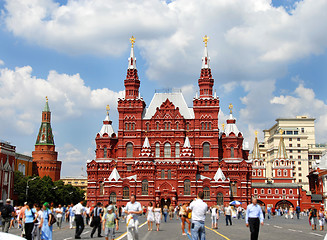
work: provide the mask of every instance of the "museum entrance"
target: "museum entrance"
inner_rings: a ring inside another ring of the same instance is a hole
[[[164,208],[164,206],[167,206],[168,209],[171,203],[171,199],[169,198],[164,199],[166,198],[162,198],[161,201],[161,208]]]

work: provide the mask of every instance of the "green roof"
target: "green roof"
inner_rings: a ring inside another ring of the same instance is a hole
[[[50,110],[49,105],[47,100],[43,111],[44,112],[50,112]]]

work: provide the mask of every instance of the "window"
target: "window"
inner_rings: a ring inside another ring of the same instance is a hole
[[[209,171],[209,164],[205,164],[204,167],[204,171]]]
[[[142,179],[142,195],[148,195],[148,182],[145,178],[143,181]]]
[[[301,153],[301,150],[298,150],[298,153]]]
[[[254,189],[254,194],[257,194],[258,192],[258,190],[256,189]]]
[[[292,138],[289,138],[289,141],[292,141]]]
[[[132,130],[135,130],[135,123],[133,123],[132,126]]]
[[[271,189],[268,189],[268,194],[271,194]]]
[[[160,157],[160,145],[161,144],[157,143],[155,145],[155,155],[156,157]]]
[[[299,177],[302,177],[302,173],[299,173]]]
[[[171,156],[171,145],[169,143],[165,143],[164,148],[164,157],[166,158],[170,158]]]
[[[132,158],[133,156],[133,144],[131,143],[127,143],[126,148],[126,157],[128,158]]]
[[[292,144],[289,144],[289,147],[292,147]]]
[[[289,175],[287,174],[287,170],[284,170],[284,176],[285,176]]]
[[[167,179],[171,179],[171,170],[168,170]]]
[[[210,200],[210,191],[209,187],[204,187],[203,191],[204,195],[204,199],[206,200]]]
[[[159,123],[157,121],[156,125],[156,129],[159,130]]]
[[[177,131],[179,128],[179,124],[180,123],[176,122],[176,127]]]
[[[232,196],[237,196],[237,182],[232,182],[231,185],[231,190]]]
[[[261,176],[261,170],[258,170],[258,176]]]
[[[298,159],[301,159],[301,156],[299,154]]]
[[[294,152],[292,151],[294,150],[289,150],[290,153]]]
[[[202,121],[201,125],[201,129],[204,130],[204,123]]]
[[[217,195],[217,205],[223,205],[224,204],[224,200],[223,193],[219,192]]]
[[[264,194],[264,189],[261,189],[261,194]]]
[[[278,189],[275,189],[275,194],[278,194],[279,193]]]
[[[282,174],[281,175],[281,170],[278,170],[277,172],[277,176],[281,176]]]
[[[253,176],[256,176],[256,170],[253,170],[252,173]]]
[[[301,165],[301,161],[299,161],[298,164]]]
[[[301,128],[301,133],[304,133],[304,128]]]
[[[231,147],[231,158],[234,158],[234,147]]]
[[[189,130],[189,123],[186,123],[186,129]]]
[[[302,182],[302,179],[299,179],[299,182]]]
[[[297,138],[297,141],[300,141],[300,138]]]
[[[294,156],[290,155],[290,159],[293,159],[293,157]]]
[[[104,147],[104,151],[103,158],[106,158],[107,156],[107,147]]]
[[[191,184],[190,179],[189,181],[188,179],[184,181],[184,195],[190,195],[191,193],[191,189],[190,188]]]
[[[110,198],[110,202],[111,200],[113,204],[116,204],[116,193],[114,192],[113,191],[110,195],[109,200]]]
[[[294,135],[298,135],[298,131],[294,131]]]
[[[128,130],[128,123],[125,123],[125,130]]]
[[[287,136],[288,135],[292,135],[293,133],[293,131],[286,131]]]
[[[290,194],[293,194],[293,190],[291,188],[289,191]]]
[[[211,122],[209,122],[209,130],[211,130],[212,126]]]
[[[203,157],[210,157],[210,147],[209,143],[204,143],[203,146]]]
[[[284,188],[282,191],[282,194],[286,194],[286,190]]]
[[[165,177],[165,170],[161,170],[161,179],[164,179]]]
[[[127,171],[131,171],[132,170],[132,166],[131,165],[127,165]]]
[[[178,143],[175,143],[175,157],[178,158],[180,157],[180,143],[176,142]]]
[[[298,167],[298,170],[301,171],[302,170],[301,167]]]
[[[298,144],[297,143],[297,147],[300,147],[302,145]]]
[[[99,185],[99,191],[100,195],[103,195],[104,193],[104,183],[100,182]]]
[[[123,190],[123,199],[129,199],[129,187],[124,187]]]
[[[149,123],[146,123],[146,130],[149,131]]]

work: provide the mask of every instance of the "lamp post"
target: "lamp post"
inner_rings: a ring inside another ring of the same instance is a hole
[[[29,181],[32,181],[36,179],[38,177],[33,177],[35,178],[29,179],[27,180],[26,191],[26,202],[28,198]]]

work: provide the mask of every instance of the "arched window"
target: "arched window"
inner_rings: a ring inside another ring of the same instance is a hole
[[[203,146],[203,157],[210,157],[210,147],[209,143],[204,143]]]
[[[178,158],[180,157],[180,143],[176,142],[178,143],[175,143],[175,157]]]
[[[128,158],[132,158],[133,156],[133,144],[132,143],[128,143],[126,146],[126,157]]]
[[[224,204],[224,200],[223,193],[219,192],[217,195],[217,205],[223,205]]]
[[[254,189],[254,194],[257,194],[258,190],[257,192],[257,189]]]
[[[286,194],[286,190],[284,188],[282,191],[282,194]]]
[[[157,122],[156,125],[156,129],[159,130],[159,122]]]
[[[201,129],[204,130],[204,123],[202,121],[201,125]]]
[[[232,196],[237,196],[237,182],[231,182],[231,190]]]
[[[191,195],[191,184],[190,179],[189,181],[188,179],[184,181],[184,195]]]
[[[114,192],[110,193],[110,195],[109,200],[114,204],[116,204],[116,194],[117,193]]]
[[[166,158],[170,158],[171,156],[171,145],[169,143],[165,143],[164,148],[164,157]]]
[[[206,121],[205,126],[206,131],[208,128],[208,123]]]
[[[100,184],[99,189],[100,195],[104,195],[104,184],[105,183],[101,182],[100,182],[99,186]]]
[[[125,130],[128,130],[128,123],[125,123]]]
[[[161,170],[161,179],[164,179],[165,177],[165,170]]]
[[[189,130],[189,123],[186,123],[186,129]]]
[[[277,172],[277,176],[282,176],[281,170],[278,170]]]
[[[268,189],[268,194],[271,194],[271,189]]]
[[[149,123],[146,123],[146,130],[149,131]]]
[[[289,175],[287,174],[287,170],[285,168],[284,172],[284,176],[285,176]]]
[[[231,158],[234,158],[234,147],[231,147]]]
[[[261,170],[259,168],[258,172],[258,176],[259,176],[263,175],[261,174]]]
[[[123,190],[123,199],[129,199],[129,187],[124,187]]]
[[[211,130],[212,126],[211,122],[209,122],[209,130]]]
[[[261,194],[264,194],[264,189],[261,189]]]
[[[279,193],[278,189],[275,189],[275,194],[278,194]]]
[[[289,194],[293,194],[293,190],[291,188],[289,191]]]
[[[210,200],[210,188],[208,187],[204,187],[203,191],[204,195],[204,199],[206,200]]]
[[[256,170],[253,170],[252,173],[253,176],[256,176]]]
[[[179,122],[176,122],[176,128],[178,131],[179,127]]]
[[[107,147],[104,147],[104,151],[103,158],[106,158],[107,156]]]
[[[135,130],[135,123],[133,123],[132,126],[132,130]]]
[[[143,181],[142,179],[142,195],[148,195],[148,180],[144,179]]]
[[[160,145],[161,144],[157,143],[155,145],[155,155],[156,157],[160,157]]]
[[[171,179],[171,170],[168,170],[167,179]]]

